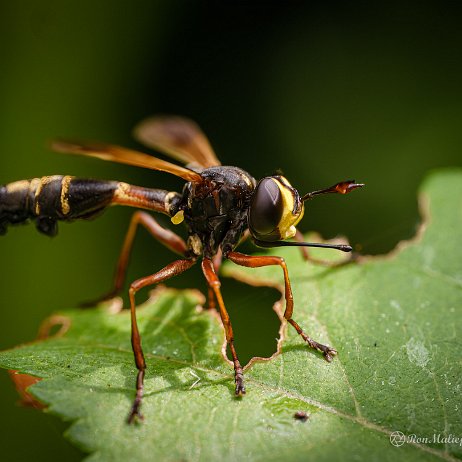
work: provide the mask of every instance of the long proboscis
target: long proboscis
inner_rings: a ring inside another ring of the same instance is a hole
[[[350,252],[354,249],[349,245],[341,244],[331,244],[317,243],[299,242],[283,241],[279,241],[267,242],[258,240],[254,240],[255,244],[260,247],[266,248],[281,247],[310,247],[325,248],[337,250],[345,252]]]

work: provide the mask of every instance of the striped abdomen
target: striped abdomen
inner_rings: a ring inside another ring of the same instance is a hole
[[[169,214],[170,202],[176,198],[176,193],[169,193],[163,190],[143,188],[129,185],[125,183],[114,181],[87,179],[56,175],[14,182],[0,187],[0,234],[6,234],[8,224],[16,224],[26,222],[31,219],[35,220],[37,228],[42,233],[52,236],[57,234],[57,221],[68,221],[91,218],[112,204],[117,204],[149,209]]]

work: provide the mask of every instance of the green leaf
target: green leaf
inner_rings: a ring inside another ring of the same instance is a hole
[[[288,263],[295,299],[294,319],[315,339],[335,347],[339,354],[330,365],[319,354],[307,348],[293,329],[287,329],[280,354],[268,361],[254,363],[246,372],[247,394],[242,400],[233,398],[233,367],[224,361],[221,353],[224,337],[217,316],[196,310],[199,299],[195,292],[164,290],[139,309],[139,320],[147,361],[146,392],[143,408],[145,423],[129,427],[125,422],[133,397],[136,373],[130,343],[130,325],[128,312],[112,314],[106,309],[62,312],[72,322],[66,335],[0,353],[0,366],[45,378],[29,390],[49,407],[49,411],[72,423],[66,435],[88,453],[90,461],[215,460],[455,460],[462,459],[461,378],[462,251],[458,240],[462,226],[462,171],[445,171],[430,176],[422,186],[421,201],[426,221],[413,241],[402,244],[392,255],[363,259],[358,263],[330,269],[304,262],[296,249],[279,249],[275,254],[283,255]],[[244,269],[227,263],[223,272],[244,280],[253,277],[258,284],[281,285],[283,273],[277,268]],[[390,434],[396,430],[416,438],[397,447],[390,444]],[[305,423],[293,418],[295,411],[305,411],[310,417]]]

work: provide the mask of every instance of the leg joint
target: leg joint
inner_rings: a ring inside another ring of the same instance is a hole
[[[221,282],[218,280],[211,280],[213,281],[209,281],[209,286],[213,288],[218,288],[218,290],[221,286]]]

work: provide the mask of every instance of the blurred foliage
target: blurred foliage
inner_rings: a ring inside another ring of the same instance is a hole
[[[210,138],[223,164],[238,164],[258,178],[281,168],[294,186],[305,192],[351,177],[366,183],[367,188],[349,197],[323,197],[310,203],[301,230],[317,230],[327,237],[343,234],[367,253],[382,253],[392,249],[399,240],[412,236],[419,221],[414,191],[426,171],[433,167],[462,164],[461,147],[462,95],[460,49],[462,42],[461,15],[455,2],[421,2],[351,3],[265,2],[134,0],[130,2],[69,2],[25,0],[0,4],[0,183],[57,173],[113,179],[165,188],[180,189],[182,182],[167,175],[75,157],[52,154],[45,143],[56,135],[91,138],[137,147],[130,135],[131,127],[144,116],[156,113],[176,113],[196,119]],[[40,320],[53,311],[107,291],[131,211],[114,208],[94,222],[61,226],[59,238],[52,240],[38,234],[32,226],[13,229],[0,242],[2,268],[0,274],[0,349],[33,339]],[[2,444],[18,461],[35,455],[37,441],[52,452],[56,434],[43,424],[26,423],[27,410],[14,410],[10,391],[2,394],[2,408],[11,410],[1,424]],[[172,255],[144,235],[139,235],[128,279],[149,273],[170,261]],[[204,287],[199,271],[170,285]],[[33,415],[30,422],[44,422],[47,417]],[[6,377],[0,376],[4,389],[11,390]],[[35,306],[35,311],[25,311],[24,306]],[[42,456],[47,460],[53,457],[51,452]]]

